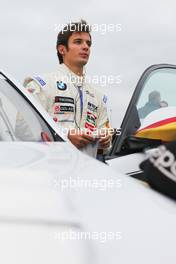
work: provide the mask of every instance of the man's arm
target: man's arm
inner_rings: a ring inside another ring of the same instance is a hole
[[[26,78],[24,82],[24,87],[37,99],[46,110],[47,112],[48,110],[48,102],[47,97],[43,89],[39,83],[38,83],[33,79]]]

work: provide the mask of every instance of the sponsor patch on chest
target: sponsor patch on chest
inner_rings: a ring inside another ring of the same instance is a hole
[[[87,90],[86,89],[86,94],[93,98],[95,97],[94,94]]]
[[[94,113],[97,112],[98,108],[97,106],[92,103],[88,102],[88,110]]]
[[[73,106],[63,105],[65,106],[61,105],[55,105],[54,108],[54,114],[60,114],[73,113],[74,111],[74,107]]]
[[[97,116],[94,114],[90,112],[87,112],[86,123],[85,124],[85,128],[86,128],[92,131],[96,128],[96,122]]]
[[[70,97],[56,96],[55,99],[55,103],[67,103],[74,104],[74,99]]]
[[[57,81],[56,83],[57,89],[61,90],[62,91],[66,90],[67,88],[67,87],[66,83],[65,83],[61,81]]]

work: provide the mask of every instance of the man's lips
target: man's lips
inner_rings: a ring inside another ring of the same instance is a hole
[[[84,58],[88,58],[88,54],[86,53],[80,53],[80,56]]]

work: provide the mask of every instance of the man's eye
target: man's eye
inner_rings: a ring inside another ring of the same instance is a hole
[[[75,40],[76,45],[77,44],[81,44],[81,40]]]
[[[91,41],[87,41],[87,44],[90,48],[92,43],[91,42]]]

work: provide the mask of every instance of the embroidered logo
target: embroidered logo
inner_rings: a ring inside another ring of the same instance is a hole
[[[58,89],[63,91],[67,89],[67,87],[66,83],[65,83],[61,81],[57,81],[56,85],[57,83],[57,87]]]

